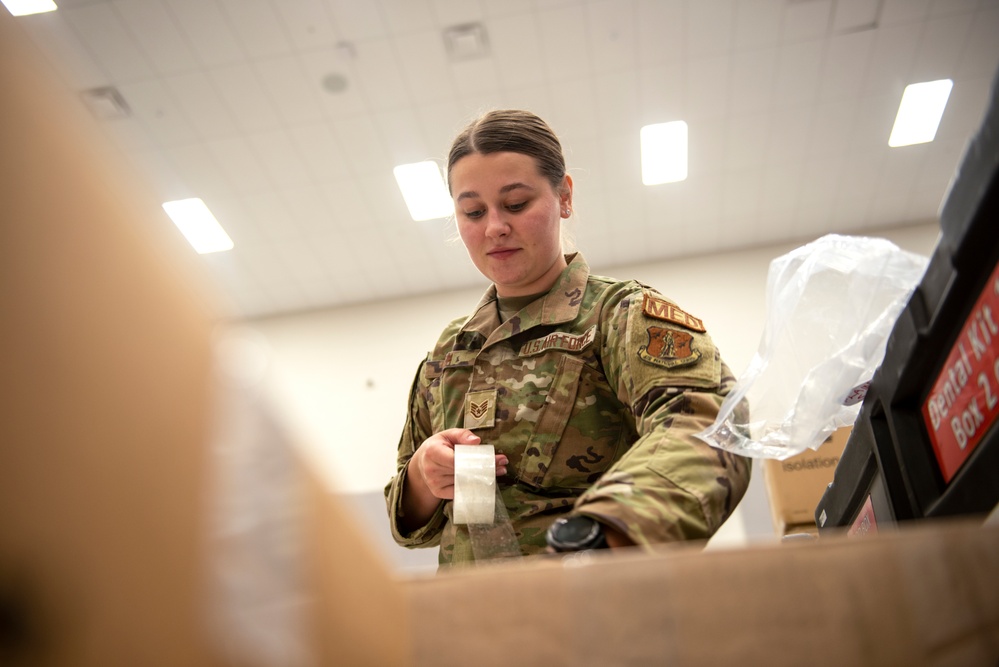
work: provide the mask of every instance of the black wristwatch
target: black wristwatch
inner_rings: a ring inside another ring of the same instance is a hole
[[[608,548],[606,537],[601,524],[588,516],[580,515],[558,518],[549,528],[546,535],[548,545],[558,552],[580,551],[594,549]]]

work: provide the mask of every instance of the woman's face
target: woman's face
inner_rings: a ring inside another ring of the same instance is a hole
[[[487,155],[472,153],[458,160],[451,168],[450,177],[458,230],[471,259],[480,272],[495,284],[498,295],[503,297],[522,296],[544,292],[552,286],[566,265],[560,243],[560,219],[569,215],[572,191],[572,180],[567,174],[558,192],[540,172],[534,158],[520,153],[500,152]]]

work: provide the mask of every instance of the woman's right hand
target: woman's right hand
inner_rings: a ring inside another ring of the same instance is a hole
[[[453,428],[442,431],[427,438],[418,448],[409,462],[405,487],[403,491],[403,508],[405,516],[404,523],[411,528],[424,524],[432,516],[440,501],[454,498],[454,445],[477,445],[481,443],[481,438],[468,429]],[[496,476],[506,475],[508,462],[506,455],[496,454]]]

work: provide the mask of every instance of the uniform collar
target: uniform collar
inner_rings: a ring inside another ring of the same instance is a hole
[[[486,344],[491,344],[536,326],[560,324],[574,320],[578,313],[589,275],[589,267],[580,253],[566,255],[567,266],[562,272],[549,292],[543,297],[532,303],[505,323],[500,322],[497,310],[497,298],[495,285],[491,285],[480,300],[474,311],[459,332],[459,340],[471,337],[484,339]],[[461,347],[465,349],[476,347],[470,339]]]

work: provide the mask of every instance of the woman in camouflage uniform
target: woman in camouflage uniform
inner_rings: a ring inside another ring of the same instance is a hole
[[[488,443],[495,447],[499,489],[524,555],[546,550],[546,530],[559,517],[578,514],[596,520],[611,547],[708,538],[730,515],[748,487],[749,461],[706,445],[692,435],[711,424],[734,380],[699,319],[641,283],[591,275],[581,254],[562,255],[561,219],[571,217],[573,187],[557,137],[543,120],[526,111],[488,112],[457,136],[448,157],[448,178],[459,234],[475,266],[493,283],[470,316],[451,322],[419,369],[410,396],[409,414],[398,449],[398,472],[385,489],[393,536],[406,547],[439,546],[442,565],[473,560],[467,528],[451,521],[454,495],[454,445]]]

